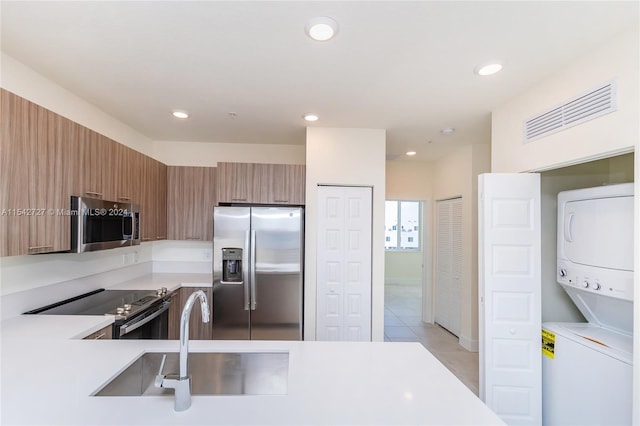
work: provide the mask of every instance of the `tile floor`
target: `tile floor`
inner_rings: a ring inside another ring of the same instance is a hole
[[[413,341],[422,343],[431,353],[477,395],[479,387],[478,368],[478,353],[469,352],[458,343],[457,337],[438,325],[423,323],[421,319],[421,288],[407,285],[385,284],[385,314],[384,327],[385,341]]]

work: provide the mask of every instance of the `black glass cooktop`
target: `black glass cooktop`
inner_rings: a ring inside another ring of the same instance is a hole
[[[34,310],[24,313],[28,314],[59,315],[102,315],[110,313],[115,314],[116,308],[122,307],[126,304],[132,305],[131,310],[136,311],[154,302],[159,299],[155,291],[109,290],[102,289],[89,293],[85,294]]]

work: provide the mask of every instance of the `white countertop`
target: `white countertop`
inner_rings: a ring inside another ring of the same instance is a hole
[[[1,424],[6,425],[283,425],[355,425],[392,424],[475,425],[504,424],[477,397],[419,343],[395,343],[228,341],[191,341],[190,352],[289,351],[288,395],[257,396],[193,396],[191,408],[184,412],[174,412],[172,396],[116,397],[95,397],[89,396],[145,352],[178,352],[178,341],[121,340],[101,341],[78,340],[73,338],[94,331],[109,323],[111,317],[23,316],[2,322],[1,373]],[[162,282],[170,290],[183,284],[183,275],[176,285],[164,273],[158,276],[143,278],[140,282],[155,288]]]

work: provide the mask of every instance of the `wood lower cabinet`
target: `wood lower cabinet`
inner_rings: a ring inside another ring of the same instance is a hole
[[[198,290],[204,291],[207,297],[210,313],[212,308],[212,287],[182,287],[174,293],[179,296],[173,297],[169,312],[169,339],[180,339],[180,324],[181,316],[184,305],[191,294]],[[203,324],[200,303],[197,299],[191,311],[189,326],[189,340],[210,340],[212,336],[212,315],[208,323]]]
[[[213,208],[216,204],[216,168],[210,167],[184,167],[172,166],[168,168],[167,207],[167,226],[168,238],[174,240],[190,240],[211,241],[213,237]]]
[[[88,335],[83,338],[85,340],[108,340],[112,339],[113,327],[110,325]]]
[[[299,165],[240,163],[218,163],[217,174],[218,203],[282,204],[305,205],[305,165]]]

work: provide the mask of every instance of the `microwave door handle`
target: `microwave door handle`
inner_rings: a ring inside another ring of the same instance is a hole
[[[569,242],[573,242],[574,238],[574,230],[573,232],[575,213],[573,212],[569,212],[565,217],[564,231],[564,235],[565,241]]]

